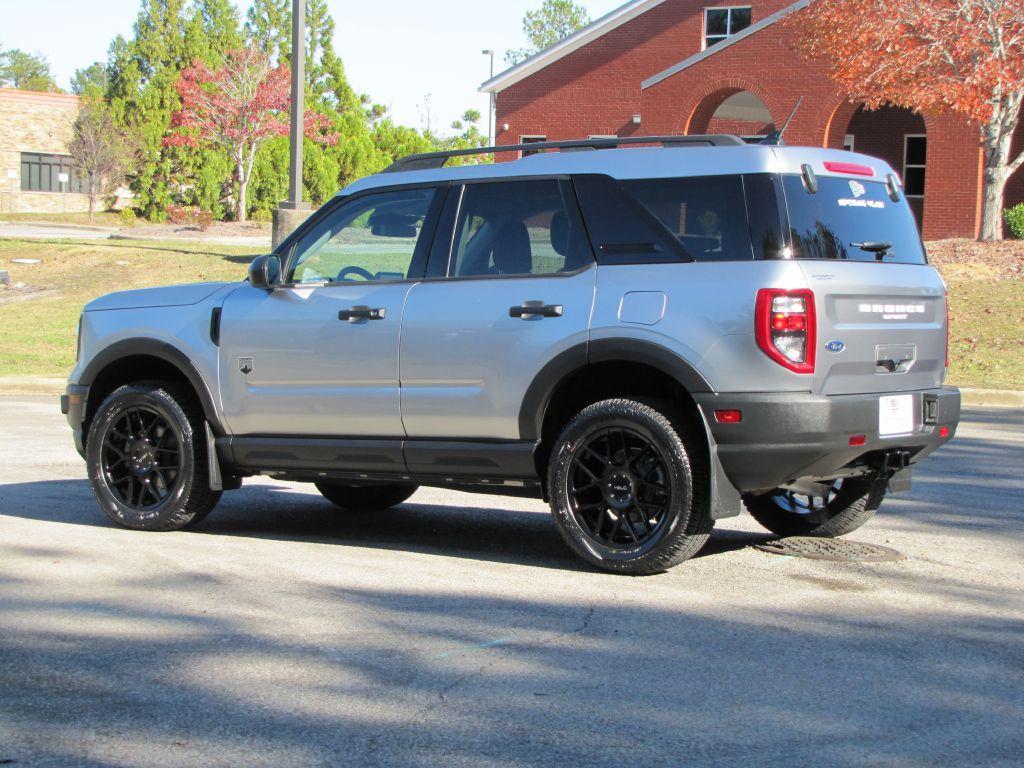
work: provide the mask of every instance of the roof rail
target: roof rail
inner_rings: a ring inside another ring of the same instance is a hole
[[[742,146],[746,143],[737,136],[724,134],[700,135],[649,136],[541,142],[454,150],[411,155],[397,160],[382,172],[388,173],[442,168],[448,160],[455,157],[525,151],[536,152],[547,150],[572,151],[583,151],[642,144],[659,144],[664,147],[707,146],[713,147]]]

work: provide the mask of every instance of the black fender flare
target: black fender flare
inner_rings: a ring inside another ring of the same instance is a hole
[[[175,367],[188,381],[198,397],[206,419],[216,435],[226,435],[215,404],[215,400],[207,383],[188,355],[173,345],[153,339],[143,338],[129,338],[114,343],[104,348],[94,356],[85,368],[82,375],[77,383],[83,386],[91,386],[102,371],[112,364],[124,358],[134,356],[147,356],[159,359]]]
[[[676,353],[656,343],[633,339],[603,339],[577,345],[559,354],[541,369],[526,392],[519,416],[520,439],[539,441],[542,435],[543,423],[550,402],[556,390],[567,377],[589,364],[605,362],[631,362],[644,364],[664,372],[673,378],[691,395],[715,393],[713,388],[694,366]],[[697,415],[704,429],[710,461],[709,495],[713,520],[740,515],[741,509],[740,494],[728,479],[720,460],[716,443],[702,411],[698,406]]]
[[[601,339],[575,345],[556,356],[543,367],[534,378],[526,392],[519,413],[519,424],[520,438],[524,440],[541,440],[544,417],[555,391],[566,378],[587,365],[604,362],[627,362],[644,364],[662,371],[672,377],[690,394],[710,393],[714,391],[709,383],[690,363],[673,351],[652,342],[633,339]]]

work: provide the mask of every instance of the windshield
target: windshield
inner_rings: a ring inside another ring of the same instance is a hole
[[[926,263],[924,250],[911,209],[901,193],[899,203],[889,197],[885,182],[822,176],[818,177],[819,190],[814,194],[807,193],[800,175],[785,175],[783,181],[789,216],[791,243],[795,258],[812,259],[836,259],[921,264]]]

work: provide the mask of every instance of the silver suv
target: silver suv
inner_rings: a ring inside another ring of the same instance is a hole
[[[101,507],[115,523],[135,529],[172,530],[195,524],[211,511],[222,494],[254,474],[313,483],[327,499],[345,510],[383,510],[407,500],[419,485],[545,498],[568,545],[593,566],[626,574],[664,571],[698,552],[717,519],[740,514],[742,503],[761,524],[778,535],[841,536],[871,518],[886,494],[909,486],[909,467],[952,438],[959,418],[960,392],[942,386],[948,362],[945,284],[927,261],[911,210],[892,168],[874,158],[833,150],[748,144],[728,135],[555,143],[501,149],[535,153],[512,162],[445,168],[453,153],[413,156],[352,185],[310,218],[272,254],[253,261],[247,281],[120,292],[92,301],[81,316],[79,355],[63,404]]]

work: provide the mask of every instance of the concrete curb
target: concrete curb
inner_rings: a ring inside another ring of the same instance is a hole
[[[79,224],[64,222],[5,220],[0,220],[0,227],[15,227],[19,228],[36,227],[48,229],[64,229],[74,231],[103,232],[112,233],[120,231],[119,228],[99,225]]]
[[[56,396],[65,392],[67,380],[63,378],[49,377],[0,377],[0,395],[51,395]]]
[[[966,406],[984,406],[1024,408],[1024,391],[983,389],[961,388],[962,404]]]
[[[59,395],[65,393],[66,379],[53,377],[0,377],[0,395]],[[1024,391],[961,388],[963,406],[976,406],[1024,408]]]

